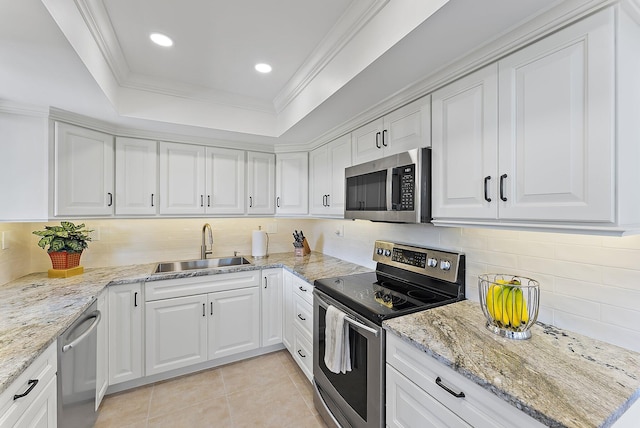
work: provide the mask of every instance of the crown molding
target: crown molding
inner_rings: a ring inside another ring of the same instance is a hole
[[[24,116],[39,117],[45,118],[48,117],[49,109],[39,106],[18,103],[0,99],[0,113],[13,114]]]
[[[352,2],[347,11],[339,20],[309,56],[294,75],[274,99],[273,103],[277,113],[282,112],[309,84],[331,61],[362,29],[368,22],[381,11],[390,0],[377,0],[369,2]]]

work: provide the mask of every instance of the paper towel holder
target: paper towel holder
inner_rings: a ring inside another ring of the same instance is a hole
[[[255,259],[260,259],[268,257],[268,251],[269,237],[267,233],[262,230],[260,225],[257,231],[254,230],[252,234],[252,257]]]

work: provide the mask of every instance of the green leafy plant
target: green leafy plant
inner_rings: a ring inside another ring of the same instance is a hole
[[[79,253],[89,246],[87,242],[92,240],[88,234],[94,230],[82,229],[86,226],[84,223],[76,226],[72,222],[62,221],[60,226],[45,226],[45,230],[35,231],[31,233],[43,237],[38,241],[38,246],[44,249],[48,245],[48,249],[46,249],[48,253],[65,251],[69,253]]]

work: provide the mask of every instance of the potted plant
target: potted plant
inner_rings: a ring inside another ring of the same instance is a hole
[[[82,229],[86,226],[84,223],[76,226],[72,222],[62,221],[60,226],[45,226],[45,230],[33,231],[33,234],[41,236],[37,246],[47,250],[52,262],[53,269],[67,269],[79,266],[80,258],[83,250],[88,247],[87,242],[92,240],[88,234],[93,230]]]

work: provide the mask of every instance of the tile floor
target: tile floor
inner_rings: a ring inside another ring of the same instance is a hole
[[[222,428],[267,427],[326,428],[313,405],[312,386],[286,350],[273,353],[124,392],[106,396],[99,410],[96,428],[189,427],[218,427]]]

